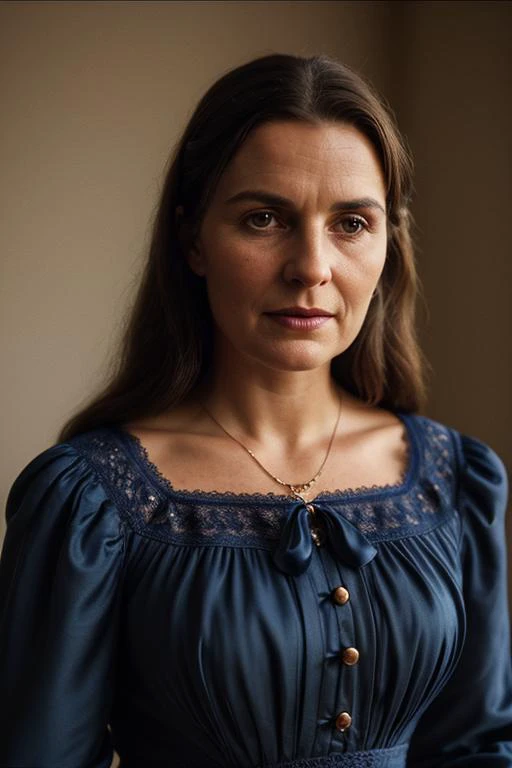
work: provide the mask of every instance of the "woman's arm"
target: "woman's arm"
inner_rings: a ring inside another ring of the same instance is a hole
[[[454,674],[441,693],[425,712],[412,738],[407,764],[408,768],[512,768],[512,676],[509,617],[507,600],[505,514],[507,498],[507,476],[502,462],[488,446],[472,438],[456,435],[460,460],[459,474],[460,482],[458,508],[462,518],[461,556],[463,560],[463,587],[467,618],[466,636],[462,654]]]
[[[109,768],[113,754],[108,725],[114,682],[114,667],[124,546],[122,529],[118,515],[86,461],[70,445],[60,445],[49,449],[32,461],[18,477],[11,490],[7,505],[7,531],[0,563],[0,686],[3,712],[0,736],[0,767],[9,768]]]

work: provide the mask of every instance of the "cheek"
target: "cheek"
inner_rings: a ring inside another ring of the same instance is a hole
[[[387,253],[387,240],[383,238],[383,240],[372,249],[363,263],[363,267],[361,273],[361,285],[364,285],[366,290],[373,291],[381,276],[385,265]]]
[[[224,325],[227,321],[232,322],[233,314],[237,314],[241,319],[244,313],[250,313],[253,308],[257,308],[263,302],[267,283],[266,276],[254,259],[239,254],[236,256],[225,251],[218,259],[210,260],[207,266],[205,276],[209,301],[213,316],[219,324]]]
[[[375,239],[367,249],[363,261],[366,270],[371,277],[379,275],[383,268],[386,259],[387,251],[387,236],[385,230],[377,237]]]
[[[364,302],[367,296],[371,295],[377,284],[384,268],[386,257],[386,245],[373,248],[370,252],[367,251],[350,258],[350,261],[345,263],[342,273],[341,281],[345,288],[355,301]]]
[[[263,285],[274,278],[272,262],[263,252],[261,248],[255,249],[235,243],[229,244],[229,238],[224,238],[225,246],[205,253],[205,274],[209,289],[212,293],[234,293],[233,300],[237,300],[238,295],[252,295],[258,292]]]

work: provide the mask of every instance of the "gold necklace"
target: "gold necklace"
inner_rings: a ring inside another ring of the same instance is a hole
[[[212,414],[202,402],[201,405],[205,412],[220,429],[230,438],[245,450],[264,472],[276,482],[281,485],[288,488],[291,494],[296,498],[304,502],[306,501],[303,496],[316,482],[321,475],[330,453],[338,427],[341,411],[342,399],[340,394],[338,411],[336,421],[330,439],[325,456],[319,469],[312,479],[302,484],[293,484],[283,481],[268,470],[248,447],[228,431]]]

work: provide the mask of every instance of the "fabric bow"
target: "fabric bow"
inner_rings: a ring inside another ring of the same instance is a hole
[[[325,504],[314,502],[315,517],[324,529],[326,537],[326,544],[338,560],[353,568],[359,568],[370,562],[378,554],[376,549],[355,526],[334,509]],[[290,575],[301,575],[308,567],[311,560],[314,546],[311,534],[310,515],[304,502],[298,502],[293,508],[283,528],[278,546],[273,556],[276,566],[282,571]]]

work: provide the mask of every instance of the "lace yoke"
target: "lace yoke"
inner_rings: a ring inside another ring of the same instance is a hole
[[[139,440],[116,426],[100,428],[74,437],[69,442],[92,466],[121,515],[136,532],[147,537],[182,545],[222,545],[271,549],[279,539],[285,521],[300,502],[288,496],[270,493],[262,494],[186,491],[175,489],[150,461],[146,452]],[[408,467],[401,482],[393,485],[366,487],[321,493],[309,502],[316,507],[334,509],[356,528],[371,542],[402,538],[426,532],[445,522],[454,509],[455,446],[450,429],[425,417],[414,415],[401,415],[408,432],[409,448]]]

